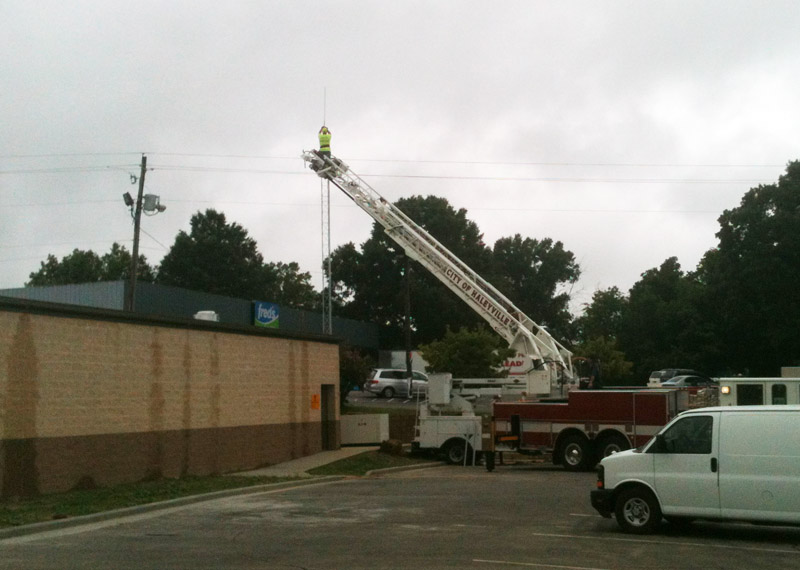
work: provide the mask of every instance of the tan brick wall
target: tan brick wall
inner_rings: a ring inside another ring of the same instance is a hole
[[[336,345],[297,340],[67,318],[0,312],[0,359],[0,400],[3,404],[0,425],[0,439],[50,437],[320,421],[320,411],[311,409],[312,395],[319,394],[322,383],[338,383],[338,349]]]
[[[203,434],[202,441],[212,441],[217,433],[243,433],[229,428],[248,428],[245,433],[281,433],[292,441],[264,444],[272,450],[261,456],[257,452],[246,463],[270,463],[270,457],[285,459],[320,450],[321,410],[312,408],[312,397],[321,395],[321,384],[335,384],[338,391],[338,345],[318,341],[127,322],[0,310],[0,441],[22,440],[48,443],[47,449],[57,449],[60,438],[71,442],[71,447],[89,452],[80,437],[107,441],[117,435],[144,441],[144,434]],[[338,421],[338,399],[334,418]],[[217,461],[210,457],[204,463]]]

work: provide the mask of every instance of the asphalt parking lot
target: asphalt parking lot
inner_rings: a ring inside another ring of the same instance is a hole
[[[587,497],[595,479],[592,473],[569,473],[545,464],[502,466],[491,474],[479,467],[442,466],[367,478],[352,478],[331,483],[280,489],[221,499],[104,522],[0,541],[0,569],[222,569],[428,569],[487,569],[522,568],[587,570],[592,569],[737,569],[797,567],[800,550],[800,529],[727,524],[698,523],[680,531],[664,523],[661,535],[638,537],[621,534],[614,521],[600,518],[591,508]]]

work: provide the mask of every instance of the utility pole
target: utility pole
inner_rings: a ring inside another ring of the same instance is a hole
[[[143,199],[143,194],[146,170],[147,160],[146,155],[142,155],[141,168],[138,183],[138,193],[135,205],[134,218],[134,232],[133,249],[131,262],[128,288],[125,301],[125,310],[131,312],[135,310],[135,294],[137,275],[138,255],[140,235],[140,228]]]

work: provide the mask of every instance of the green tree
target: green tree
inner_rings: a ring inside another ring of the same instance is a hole
[[[634,375],[640,381],[648,377],[652,370],[670,367],[697,368],[706,371],[708,362],[707,353],[713,346],[713,339],[708,332],[709,325],[699,308],[702,297],[702,285],[693,273],[688,275],[683,272],[676,258],[672,257],[666,260],[659,268],[646,271],[640,280],[631,289],[619,336],[620,346],[628,358],[634,362]]]
[[[361,246],[360,252],[352,242],[338,248],[332,255],[332,284],[337,314],[354,319],[375,322],[385,327],[383,345],[399,347],[404,345],[405,285],[404,279],[405,255],[401,247],[386,235],[381,225],[374,223],[370,238]],[[396,204],[403,212],[474,269],[483,275],[488,273],[491,263],[491,252],[485,245],[477,225],[466,218],[466,209],[455,210],[444,198],[416,196],[399,200]],[[444,335],[448,323],[451,327],[476,326],[482,320],[426,270],[415,264],[411,264],[410,279],[412,326],[415,343],[431,341]]]
[[[755,375],[779,375],[781,366],[800,364],[800,337],[797,333],[797,323],[800,319],[800,209],[800,162],[794,161],[789,164],[777,184],[761,185],[748,191],[737,208],[725,211],[719,219],[718,247],[706,254],[698,267],[696,279],[706,287],[704,302],[707,316],[713,320],[717,337],[724,347],[724,352],[717,352],[718,366],[727,373],[736,372]]]
[[[526,314],[542,325],[546,325],[554,336],[563,339],[569,336],[569,328],[572,318],[569,311],[569,294],[565,287],[574,283],[580,275],[580,270],[572,253],[564,249],[563,244],[548,238],[541,240],[525,238],[518,234],[512,237],[500,238],[494,245],[492,259],[494,285],[510,299]]]
[[[596,291],[593,295],[591,303],[585,305],[583,313],[576,321],[576,327],[579,341],[585,342],[591,339],[600,337],[610,339],[616,339],[619,335],[623,322],[624,313],[627,307],[627,297],[621,293],[618,287],[614,286],[608,289]]]
[[[500,336],[482,326],[474,330],[463,328],[455,332],[448,328],[442,339],[420,346],[419,350],[428,364],[428,370],[435,372],[451,372],[455,378],[483,378],[504,376],[506,371],[502,367],[504,362],[515,355],[516,351],[509,348]]]
[[[607,386],[624,385],[630,385],[634,383],[634,378],[632,374],[633,363],[626,360],[624,353],[619,350],[616,340],[601,336],[598,336],[579,344],[576,348],[575,366],[579,372],[580,376],[589,376],[589,359],[599,359],[603,385]],[[639,381],[638,384],[646,384],[646,381]]]
[[[354,388],[362,386],[368,376],[370,371],[374,366],[374,360],[361,351],[351,346],[342,344],[340,347],[339,357],[340,377],[340,404],[343,405],[346,401],[347,396]]]
[[[203,213],[199,212],[192,216],[190,223],[190,233],[180,231],[167,255],[162,259],[157,278],[158,283],[217,294],[249,299],[259,299],[264,292],[266,276],[263,259],[257,248],[255,241],[242,226],[236,223],[228,223],[223,213],[210,209]]]
[[[72,253],[63,257],[60,261],[52,254],[48,255],[46,261],[41,262],[39,270],[30,274],[26,286],[37,286],[87,283],[128,279],[131,261],[131,255],[125,247],[115,242],[112,246],[110,251],[101,257],[91,250],[86,251],[74,249]],[[137,269],[137,278],[143,281],[152,282],[154,278],[154,269],[148,265],[145,257],[140,254]]]
[[[572,254],[564,249],[562,244],[548,239],[540,241],[516,236],[499,240],[493,249],[488,248],[477,225],[468,219],[466,209],[455,210],[444,198],[431,196],[402,199],[395,204],[410,218],[422,227],[466,264],[507,296],[538,323],[547,325],[561,338],[568,326],[571,318],[567,309],[568,294],[562,289],[580,274]],[[404,346],[403,326],[405,310],[405,256],[401,248],[387,236],[382,227],[375,223],[370,237],[358,250],[351,242],[337,249],[332,256],[332,275],[336,311],[342,316],[376,322],[384,327],[384,346]],[[485,323],[477,313],[424,268],[413,262],[409,274],[413,344],[424,344],[443,337],[448,326],[453,330],[476,327]]]
[[[264,269],[266,276],[262,298],[281,304],[289,305],[296,308],[311,310],[317,310],[320,306],[320,296],[310,283],[311,275],[307,272],[301,272],[299,266],[296,262],[285,263],[279,262],[265,264]]]
[[[234,222],[228,223],[225,214],[210,209],[192,216],[190,223],[190,232],[179,232],[172,247],[162,261],[157,276],[158,283],[240,298],[265,300],[299,308],[312,309],[319,307],[319,299],[310,282],[311,275],[307,272],[301,272],[297,263],[265,263],[255,241],[242,226]]]

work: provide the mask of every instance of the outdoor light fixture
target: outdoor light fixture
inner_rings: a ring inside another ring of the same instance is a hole
[[[160,204],[160,197],[156,195],[147,194],[143,196],[143,204],[142,208],[145,213],[158,213],[166,211],[166,206]]]
[[[124,202],[126,206],[131,207],[134,205],[134,201],[130,193],[127,192],[123,194],[123,196]]]

